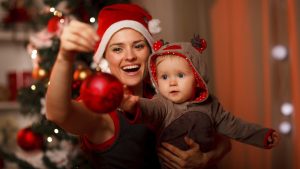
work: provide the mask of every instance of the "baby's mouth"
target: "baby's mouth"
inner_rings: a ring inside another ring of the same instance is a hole
[[[173,90],[175,91],[170,91],[170,94],[175,94],[179,92],[180,91],[177,91]]]

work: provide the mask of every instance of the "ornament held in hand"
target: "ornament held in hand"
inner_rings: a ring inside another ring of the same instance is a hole
[[[83,82],[80,89],[80,97],[87,108],[91,110],[96,113],[109,113],[115,110],[120,104],[122,100],[124,91],[123,92],[123,87],[122,83],[120,83],[118,79],[112,75],[107,73],[98,72],[86,78]]]

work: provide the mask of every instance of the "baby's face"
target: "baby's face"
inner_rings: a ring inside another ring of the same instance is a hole
[[[157,69],[157,75],[158,89],[161,94],[168,99],[175,103],[181,103],[194,99],[195,95],[196,82],[195,79],[193,72],[188,63],[185,59],[178,56],[161,56],[163,57],[158,57],[156,61]]]

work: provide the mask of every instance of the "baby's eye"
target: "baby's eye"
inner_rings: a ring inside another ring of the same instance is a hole
[[[180,78],[183,78],[185,76],[184,73],[178,73],[178,75],[176,75]]]
[[[160,76],[162,77],[161,78],[164,80],[165,80],[169,77],[165,74]]]

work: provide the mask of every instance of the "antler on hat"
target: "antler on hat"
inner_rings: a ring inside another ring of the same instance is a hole
[[[200,37],[198,34],[196,35],[194,35],[193,39],[191,41],[193,47],[195,48],[201,53],[207,48],[207,44],[205,40],[201,38]]]

